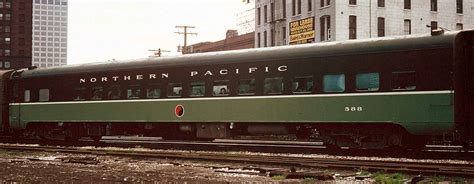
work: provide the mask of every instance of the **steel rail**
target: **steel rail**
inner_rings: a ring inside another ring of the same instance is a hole
[[[66,147],[75,146],[117,147],[120,148],[131,148],[140,147],[152,149],[164,149],[198,151],[243,151],[267,153],[298,154],[325,154],[335,156],[354,156],[403,158],[418,159],[447,159],[466,160],[470,161],[474,156],[474,152],[463,152],[457,148],[451,149],[431,147],[427,147],[428,149],[421,151],[414,151],[399,149],[381,150],[359,149],[328,149],[319,142],[273,141],[251,140],[217,140],[213,142],[197,141],[175,141],[163,140],[155,138],[143,138],[133,139],[109,138],[106,137],[98,143],[88,139],[82,139],[76,142],[30,139],[20,140],[16,139],[0,138],[0,143],[37,144],[47,146],[62,146]]]

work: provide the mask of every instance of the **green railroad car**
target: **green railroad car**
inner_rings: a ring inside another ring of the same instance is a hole
[[[474,30],[438,34],[357,40],[198,54],[128,61],[119,61],[38,69],[34,68],[12,71],[4,71],[1,76],[2,128],[3,132],[47,138],[58,134],[72,141],[82,137],[90,137],[98,141],[103,135],[129,135],[160,136],[166,139],[211,139],[248,135],[295,135],[299,140],[317,136],[329,147],[342,147],[359,148],[418,147],[434,140],[468,145],[474,136],[474,72],[473,55]]]

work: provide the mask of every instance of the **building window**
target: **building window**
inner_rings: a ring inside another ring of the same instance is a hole
[[[431,24],[431,30],[435,30],[438,29],[438,23],[435,21],[431,21],[430,26]]]
[[[320,40],[323,41],[330,40],[331,38],[331,34],[330,36],[331,30],[330,17],[329,15],[325,15],[325,16],[320,17],[320,29],[323,31],[320,31]]]
[[[378,17],[378,23],[377,21],[378,29],[378,37],[384,37],[385,35],[385,18],[381,17]]]
[[[275,77],[277,78],[265,78],[264,85],[264,94],[282,94],[283,92],[284,86],[283,82],[283,78],[279,77]]]
[[[19,26],[19,32],[20,34],[24,34],[25,32],[25,26]]]
[[[349,0],[349,4],[352,5],[356,5],[357,4],[357,0]]]
[[[11,20],[11,14],[5,14],[5,20]]]
[[[432,11],[436,12],[437,10],[437,0],[431,0],[431,11]]]
[[[257,48],[260,48],[261,46],[261,33],[257,33]]]
[[[356,16],[351,15],[350,17],[349,15],[349,39],[356,39],[357,37],[357,21]]]
[[[345,90],[345,75],[343,74],[337,74],[335,75],[325,75],[323,78],[324,93],[325,92],[344,92]]]
[[[411,0],[404,0],[404,9],[408,9],[406,10],[411,9]]]
[[[20,46],[24,46],[25,44],[25,38],[19,38],[19,44]]]
[[[311,12],[312,10],[312,1],[314,0],[308,0],[308,12]]]
[[[298,14],[301,14],[302,12],[302,5],[301,0],[298,0]]]
[[[377,6],[380,7],[385,7],[385,0],[378,0],[377,2]]]
[[[283,26],[282,31],[283,45],[286,45],[287,41],[287,38],[286,27],[284,27]]]
[[[10,68],[11,66],[9,61],[5,61],[4,64],[5,69],[6,68]]]
[[[463,24],[461,23],[457,23],[456,26],[456,30],[463,30]]]
[[[282,14],[282,18],[286,18],[286,0],[282,0],[282,10],[283,8],[282,12],[283,10]]]
[[[270,21],[273,22],[275,21],[275,4],[273,3],[271,3],[271,11],[270,9],[271,13],[271,17]]]
[[[406,35],[410,35],[411,33],[411,20],[407,19],[405,19],[404,22],[404,34]]]
[[[257,8],[257,25],[261,25],[261,8]]]
[[[10,56],[11,55],[11,51],[9,49],[5,49],[4,52],[4,56]]]
[[[296,0],[292,0],[292,15],[295,16],[296,14]]]
[[[264,35],[263,38],[264,36],[263,40],[264,38],[264,43],[263,47],[267,47],[267,31],[264,31]]]
[[[271,46],[275,46],[275,30],[273,29],[271,29],[270,36],[271,41],[269,42],[271,42]]]
[[[356,90],[359,91],[378,91],[379,89],[379,73],[365,73],[361,74],[357,74],[356,77]]]
[[[20,14],[19,20],[20,22],[24,22],[25,20],[25,14]]]
[[[463,0],[456,0],[456,12],[460,14],[464,13],[463,12]]]
[[[267,13],[267,7],[265,4],[264,9],[264,23],[267,23],[268,22]]]

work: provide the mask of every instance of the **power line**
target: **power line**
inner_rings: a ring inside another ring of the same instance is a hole
[[[182,28],[185,30],[182,32],[174,32],[177,34],[183,34],[184,36],[184,45],[182,49],[182,53],[185,54],[186,54],[187,46],[187,35],[196,35],[199,33],[189,32],[188,33],[188,28],[196,28],[193,26],[176,26],[176,28]]]
[[[163,50],[160,48],[156,49],[150,49],[147,51],[153,52],[153,55],[149,57],[161,57],[163,51],[164,52],[172,52],[167,50]]]

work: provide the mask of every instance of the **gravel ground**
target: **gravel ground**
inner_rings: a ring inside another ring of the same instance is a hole
[[[307,170],[303,172],[321,173],[325,176],[330,176],[324,180],[310,179],[288,179],[279,175],[275,176],[269,176],[269,173],[262,173],[258,170],[262,168],[269,169],[276,171],[288,172],[291,168],[272,168],[276,166],[211,163],[207,162],[197,162],[178,160],[150,159],[138,159],[122,157],[116,157],[97,155],[84,155],[57,153],[8,151],[0,150],[0,183],[205,183],[209,184],[216,183],[352,183],[376,183],[375,175],[372,177],[365,177],[364,175],[371,176],[369,172],[351,171]],[[411,179],[410,175],[406,177],[405,181]],[[449,180],[444,178],[439,178],[440,181]],[[464,181],[465,184],[474,181]],[[297,172],[303,171],[296,169]]]
[[[335,180],[318,181],[313,179],[287,179],[276,177],[271,177],[260,174],[257,170],[247,169],[242,169],[250,166],[236,164],[224,165],[217,163],[210,163],[170,160],[120,158],[116,157],[53,153],[24,152],[8,151],[0,150],[0,183],[171,183],[270,183],[343,183],[352,179],[348,178],[342,178]],[[363,181],[356,181],[356,183],[369,183],[373,182],[370,178]]]

